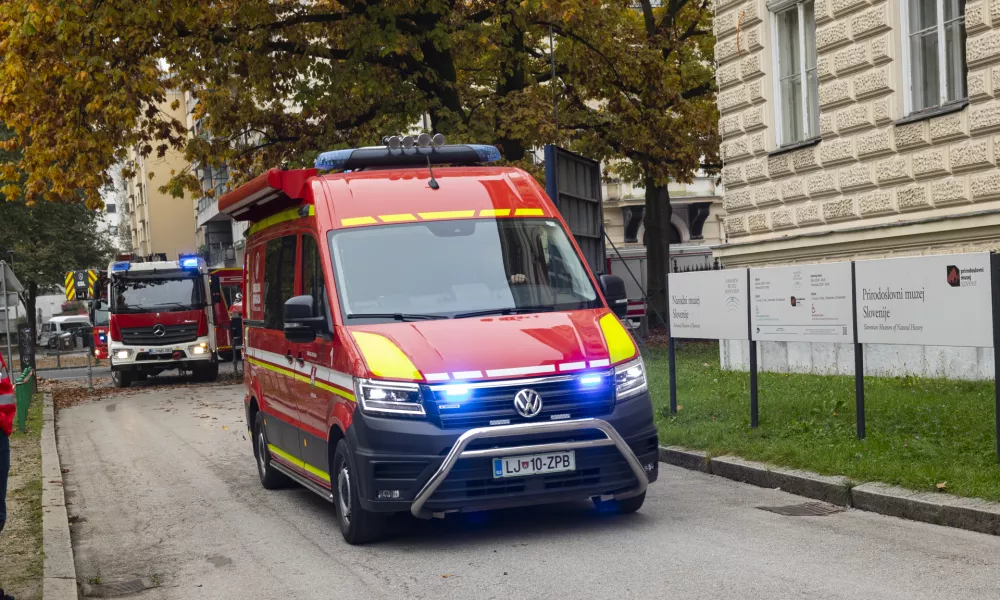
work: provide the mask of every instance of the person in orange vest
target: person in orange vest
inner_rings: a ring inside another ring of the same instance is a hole
[[[8,475],[10,466],[10,450],[9,437],[12,433],[16,406],[13,386],[2,355],[0,355],[0,533],[4,529],[6,518],[6,496]],[[4,591],[0,588],[0,600],[13,600],[12,596],[6,595]]]

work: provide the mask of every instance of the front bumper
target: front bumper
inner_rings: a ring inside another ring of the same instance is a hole
[[[127,346],[119,342],[110,342],[107,352],[112,362],[112,367],[116,369],[150,367],[154,367],[158,369],[170,369],[182,367],[192,363],[200,363],[211,362],[214,358],[214,350],[208,337],[204,336],[191,342],[180,344],[161,346]],[[128,350],[128,356],[124,357],[118,355],[121,350]],[[202,349],[201,353],[195,353],[194,347]]]
[[[454,512],[482,510],[575,500],[597,496],[629,497],[642,493],[658,476],[658,442],[648,393],[617,404],[611,413],[597,418],[536,422],[461,430],[445,430],[428,421],[371,417],[356,411],[346,437],[354,450],[355,469],[360,476],[359,491],[364,509],[381,512],[408,512],[423,518]],[[574,449],[577,463],[575,471],[513,478],[493,478],[492,457],[525,455]],[[378,499],[382,491],[393,499]]]

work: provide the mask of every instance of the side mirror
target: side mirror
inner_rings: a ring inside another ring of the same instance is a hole
[[[326,328],[325,316],[315,316],[313,310],[314,298],[309,295],[291,297],[285,303],[283,307],[284,335],[289,342],[298,343],[310,343],[316,338],[318,331]]]
[[[627,295],[624,282],[621,277],[609,274],[599,276],[599,283],[603,294],[608,304],[612,311],[617,317],[622,318],[626,316],[628,309],[628,304]]]

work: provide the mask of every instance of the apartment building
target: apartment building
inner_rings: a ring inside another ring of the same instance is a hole
[[[1000,100],[1000,2],[996,0],[720,0],[716,20],[720,123],[722,142],[726,242],[715,250],[726,266],[760,265],[1000,248]]]
[[[182,152],[170,149],[161,159],[154,153],[145,159],[133,149],[131,157],[136,169],[135,175],[126,182],[128,197],[128,225],[131,229],[132,251],[138,255],[164,253],[170,258],[175,258],[181,253],[193,253],[198,250],[195,234],[195,215],[190,197],[179,198],[158,190],[170,180],[174,172],[178,173],[188,166]],[[161,112],[185,123],[186,113],[183,92],[168,92],[164,103],[158,107]],[[171,106],[176,100],[180,103],[176,109]],[[125,226],[124,217],[121,226]]]

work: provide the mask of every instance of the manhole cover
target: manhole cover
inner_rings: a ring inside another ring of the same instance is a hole
[[[758,508],[766,511],[785,516],[825,516],[844,511],[843,508],[824,503],[816,502],[784,506],[770,507],[763,506]]]
[[[89,590],[85,588],[85,595],[89,597],[98,597],[102,598],[119,596],[138,593],[154,587],[151,581],[141,579],[129,580],[131,581],[109,583],[105,584],[93,584],[89,585]]]

